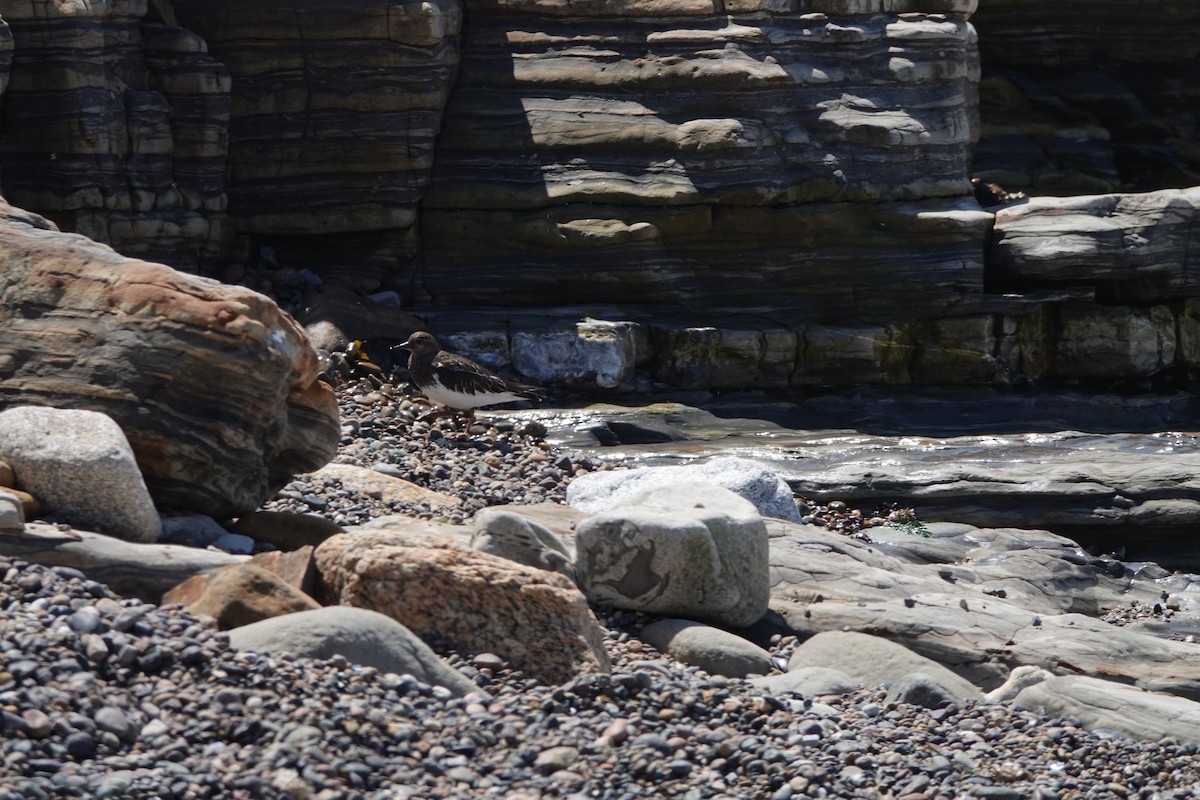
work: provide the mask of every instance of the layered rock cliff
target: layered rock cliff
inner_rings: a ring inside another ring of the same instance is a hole
[[[221,263],[232,243],[224,191],[231,82],[224,66],[209,55],[202,38],[176,24],[167,4],[158,0],[104,0],[92,3],[0,2],[4,28],[0,51],[12,59],[4,71],[7,82],[0,108],[0,186],[10,203],[39,212],[67,229],[113,245],[126,254],[161,261],[192,270]]]
[[[174,0],[179,19],[201,36],[230,72],[234,88],[230,124],[228,187],[231,212],[252,257],[266,247],[276,263],[314,268],[328,277],[370,290],[408,265],[416,254],[418,207],[428,184],[445,104],[455,82],[462,14],[458,0],[334,0],[323,2],[265,4],[251,0]]]
[[[33,0],[24,7],[0,2],[0,73],[10,82],[0,101],[0,189],[14,202],[130,253],[213,274],[235,261],[256,273],[307,266],[331,285],[366,291],[389,287],[431,326],[496,343],[494,358],[559,379],[620,386],[642,373],[673,385],[715,388],[894,382],[1013,383],[1096,378],[1143,379],[1196,368],[1194,282],[1189,274],[1196,206],[1191,192],[1138,194],[1143,190],[1191,186],[1196,157],[1198,11],[1165,1],[1135,18],[1116,0],[988,0],[740,0],[334,0],[265,4],[236,0],[123,0],[64,6]],[[973,173],[1037,194],[1097,194],[981,209],[967,181]],[[608,341],[607,362],[588,361]]]
[[[424,254],[413,281],[440,305],[541,305],[588,302],[638,302],[742,309],[771,308],[782,314],[830,318],[850,314],[893,315],[920,302],[944,312],[982,292],[982,237],[989,221],[967,196],[968,151],[974,134],[976,66],[967,2],[905,4],[931,13],[893,13],[893,3],[714,3],[710,0],[634,3],[467,2],[469,35],[423,215]]]
[[[1007,185],[1043,194],[1084,194],[1178,188],[1200,184],[1200,149],[1197,134],[1200,117],[1200,5],[1169,0],[1145,0],[1134,5],[1121,0],[985,0],[971,19],[979,38],[984,74],[980,87],[983,124],[975,171]]]

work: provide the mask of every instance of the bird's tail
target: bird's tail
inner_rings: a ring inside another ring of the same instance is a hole
[[[544,401],[548,395],[544,388],[535,386],[516,383],[509,383],[508,388],[521,397],[529,400],[540,401]]]

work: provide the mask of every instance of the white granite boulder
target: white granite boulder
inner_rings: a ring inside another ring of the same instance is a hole
[[[235,648],[274,653],[287,652],[303,657],[327,659],[339,654],[352,663],[372,667],[386,673],[410,674],[422,682],[446,687],[457,697],[473,692],[486,693],[443,661],[419,638],[399,622],[379,612],[361,608],[335,606],[293,613],[259,621],[229,631],[230,642]]]
[[[18,406],[0,412],[0,457],[11,465],[22,488],[40,499],[48,512],[63,518],[74,526],[99,531],[133,542],[154,542],[161,534],[161,522],[125,434],[109,416],[99,412],[32,406]]]
[[[634,470],[599,471],[581,475],[567,486],[567,504],[573,507],[594,514],[624,505],[635,495],[652,489],[702,482],[722,487],[744,498],[753,504],[762,515],[797,522],[801,521],[799,511],[790,487],[776,472],[755,461],[734,457],[718,457],[703,463],[676,467],[650,467]]]
[[[619,508],[583,519],[576,527],[576,574],[580,586],[591,601],[628,609],[709,621],[728,627],[743,627],[755,622],[766,612],[769,595],[768,545],[766,525],[751,503],[716,485],[694,482],[657,487],[631,497]]]
[[[24,529],[24,516],[20,499],[15,495],[0,488],[0,531],[19,532]]]

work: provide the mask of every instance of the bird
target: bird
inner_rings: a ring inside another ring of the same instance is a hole
[[[473,419],[475,409],[524,399],[533,400],[545,400],[546,392],[543,388],[504,379],[468,358],[443,350],[434,336],[427,331],[416,331],[404,342],[391,348],[409,350],[408,368],[412,382],[431,401],[447,408],[467,412],[468,419]]]
[[[1010,192],[998,184],[984,180],[978,177],[972,177],[970,181],[977,201],[981,207],[987,208],[1010,203],[1029,198],[1025,192]]]

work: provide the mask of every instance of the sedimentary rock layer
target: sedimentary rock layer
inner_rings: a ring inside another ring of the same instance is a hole
[[[1197,293],[1200,283],[1188,266],[1200,253],[1200,187],[1180,191],[1168,190],[1148,193],[1069,197],[1038,197],[997,210],[990,257],[991,275],[999,287],[1014,289],[1072,285],[1091,287],[1113,298],[1127,301],[1164,300]]]
[[[457,0],[355,0],[333,3],[265,4],[243,0],[184,0],[174,5],[181,22],[202,35],[230,72],[235,86],[229,146],[229,192],[231,208],[243,230],[270,235],[335,233],[409,228],[415,223],[417,207],[433,161],[433,144],[457,63],[461,12]]]
[[[125,253],[192,268],[217,260],[226,244],[224,180],[230,85],[225,68],[208,54],[200,37],[148,13],[146,0],[115,0],[103,3],[60,4],[38,1],[3,8],[12,38],[12,58],[0,121],[0,175],[8,200],[46,214],[67,228],[117,246]]]
[[[1200,5],[1169,0],[1146,0],[1133,6],[1123,0],[987,0],[971,20],[978,31],[984,71],[981,89],[983,127],[975,170],[1012,188],[1065,195],[1182,187],[1200,184],[1200,153],[1196,146],[1200,81],[1195,66],[1200,55]]]
[[[466,4],[470,26],[458,85],[451,99],[423,219],[425,262],[420,285],[440,304],[643,301],[803,308],[806,313],[893,312],[921,295],[931,308],[943,308],[981,289],[983,219],[972,219],[964,201],[969,146],[974,133],[975,45],[963,2],[917,12],[874,3],[829,3],[801,10],[750,2],[719,8],[703,0],[688,2],[566,5],[532,1]]]

